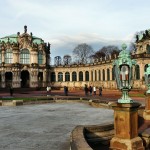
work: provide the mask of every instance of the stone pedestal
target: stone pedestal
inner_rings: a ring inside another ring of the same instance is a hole
[[[114,122],[115,134],[111,141],[110,142],[110,150],[144,150],[142,139],[139,137],[138,136],[138,109],[140,105],[139,103],[122,104],[120,103],[114,103],[113,102],[112,107],[114,110]]]
[[[147,94],[147,96],[145,100],[145,109],[143,113],[143,118],[146,120],[150,120],[150,94]]]

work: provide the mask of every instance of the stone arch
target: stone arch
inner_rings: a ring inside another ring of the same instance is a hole
[[[79,81],[83,81],[83,72],[81,70],[79,73]]]
[[[103,81],[105,81],[105,72],[104,68],[102,72],[103,74]]]
[[[107,70],[107,81],[110,81],[110,71],[108,67]]]
[[[87,70],[85,73],[85,81],[89,81],[89,72]]]
[[[12,72],[6,72],[5,75],[5,86],[8,87],[12,86],[13,75]]]
[[[22,88],[26,88],[29,87],[30,75],[28,71],[29,70],[24,70],[22,71],[21,72],[21,86]]]
[[[140,79],[140,69],[139,65],[136,65],[135,68],[135,79],[138,80]]]
[[[72,72],[72,81],[77,81],[77,74],[74,70],[74,72]]]
[[[70,74],[71,73],[67,72],[65,74],[65,81],[70,81]]]
[[[58,74],[58,82],[62,82],[63,80],[63,74],[64,73],[60,72]]]

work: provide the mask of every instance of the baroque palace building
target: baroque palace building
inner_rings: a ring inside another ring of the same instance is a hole
[[[85,84],[99,87],[100,86],[106,89],[116,89],[117,87],[114,75],[114,71],[113,66],[114,57],[109,56],[108,58],[101,58],[93,63],[87,64],[56,65],[50,67],[50,44],[45,43],[41,38],[36,37],[31,34],[33,33],[27,34],[27,26],[24,26],[24,33],[20,34],[19,32],[15,34],[1,38],[0,39],[0,87],[3,88],[10,86],[13,86],[14,88],[27,87],[35,88],[36,87],[42,87],[51,86],[60,88],[66,86],[70,88],[83,88]],[[135,59],[137,63],[133,70],[134,75],[133,82],[133,88],[140,89],[144,89],[146,88],[144,80],[144,72],[150,62],[150,33],[147,29],[144,33],[137,36],[136,45],[136,52],[132,55],[132,59]]]
[[[50,45],[49,43],[47,44],[40,38],[33,36],[32,33],[28,34],[27,31],[27,26],[24,26],[24,33],[22,34],[19,33],[8,36],[1,38],[0,39],[0,87],[3,88],[7,87],[12,86],[15,88],[26,87],[40,87],[47,86],[47,83],[51,81],[49,81],[50,71],[50,63],[49,65],[50,59]]]

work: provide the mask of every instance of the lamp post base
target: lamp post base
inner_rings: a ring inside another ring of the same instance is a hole
[[[120,98],[122,99],[118,99],[118,103],[133,103],[134,101],[133,100],[129,98],[130,99],[124,99]]]
[[[141,138],[140,137],[136,137],[132,139],[124,139],[116,137],[112,138],[110,145],[110,150],[144,150],[145,148],[143,147],[143,143]]]

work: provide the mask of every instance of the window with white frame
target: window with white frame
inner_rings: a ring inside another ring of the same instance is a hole
[[[30,62],[30,54],[28,49],[23,49],[22,51],[21,49],[20,58],[20,63],[23,64],[29,64]]]
[[[11,49],[7,49],[5,52],[5,63],[9,64],[13,62],[12,61],[13,54]]]

